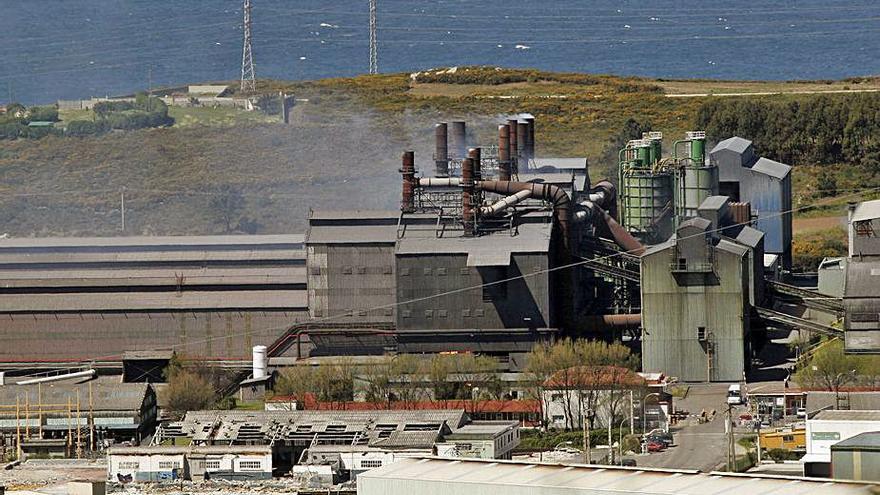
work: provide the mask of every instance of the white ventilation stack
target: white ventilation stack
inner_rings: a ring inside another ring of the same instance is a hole
[[[268,363],[267,356],[267,347],[262,345],[258,346],[254,346],[252,350],[253,366],[253,378],[263,378],[267,376]]]

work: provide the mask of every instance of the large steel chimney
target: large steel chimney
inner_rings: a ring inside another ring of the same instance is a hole
[[[509,148],[509,160],[511,164],[511,173],[517,173],[518,169],[518,151],[517,120],[515,119],[508,120]]]
[[[462,161],[461,173],[462,199],[462,219],[464,227],[464,232],[466,236],[473,236],[475,232],[475,221],[474,198],[475,193],[474,170],[473,158],[464,158]]]
[[[466,123],[463,121],[454,121],[452,124],[452,149],[453,157],[457,159],[462,159],[466,157]]]
[[[407,213],[415,211],[414,193],[416,185],[414,159],[414,151],[405,151],[402,157],[402,166],[401,170],[402,176],[402,190],[401,211]]]
[[[443,122],[435,125],[435,177],[448,177],[449,173],[448,164],[448,128],[447,123]]]
[[[528,168],[528,156],[526,151],[528,138],[528,124],[522,120],[517,121],[517,142],[518,152],[517,156],[520,163],[524,164],[524,168]]]
[[[498,126],[498,158],[499,180],[508,181],[511,179],[510,148],[509,129],[508,126],[503,124]]]
[[[531,114],[527,114],[524,120],[528,123],[528,132],[526,144],[527,158],[531,160],[535,159],[535,118]]]

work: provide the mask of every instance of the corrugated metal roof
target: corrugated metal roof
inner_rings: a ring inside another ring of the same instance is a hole
[[[406,229],[406,235],[398,241],[397,254],[401,255],[424,254],[432,253],[437,254],[465,254],[476,253],[503,256],[499,253],[538,253],[549,252],[552,224],[548,223],[526,223],[517,226],[517,235],[510,235],[509,231],[504,231],[473,237],[463,236],[461,232],[447,233],[448,237],[436,237],[434,229],[417,232],[412,229]]]
[[[712,226],[711,222],[707,219],[700,217],[695,217],[686,220],[680,223],[678,229],[679,230],[685,227],[690,227],[698,229],[704,231],[708,230]]]
[[[880,410],[880,392],[866,392],[846,391],[849,402],[850,410]],[[809,412],[816,411],[822,409],[830,409],[836,406],[839,395],[831,391],[810,391],[806,393],[806,407]],[[877,429],[880,430],[880,425]]]
[[[79,390],[80,410],[89,411],[89,385],[91,381],[92,411],[122,411],[134,414],[138,413],[143,403],[150,385],[146,383],[120,383],[118,377],[100,377],[91,380],[75,379],[29,385],[8,384],[16,378],[7,378],[7,385],[0,387],[0,405],[4,406],[2,413],[15,413],[14,409],[10,411],[9,406],[15,406],[17,400],[23,405],[27,399],[32,417],[36,416],[39,403],[44,403],[43,409],[59,410],[63,403],[65,415],[67,402],[70,398],[75,408],[77,400],[77,392]]]
[[[719,250],[728,252],[736,255],[743,256],[747,255],[749,248],[721,238],[715,247]]]
[[[760,243],[764,236],[764,232],[745,225],[736,238],[736,241],[741,244],[754,248]]]
[[[382,220],[396,223],[400,215],[400,211],[390,210],[356,210],[312,210],[309,217],[309,222],[316,221],[338,221],[348,223],[360,220]]]
[[[751,170],[755,172],[764,174],[781,180],[788,176],[791,170],[790,166],[762,157],[752,166]]]
[[[14,238],[0,239],[0,250],[12,248],[117,248],[121,247],[134,248],[150,248],[161,247],[166,248],[208,246],[255,246],[288,245],[302,244],[304,237],[300,234],[282,234],[280,235],[219,235],[197,236],[141,236],[119,237],[58,237],[36,238]]]
[[[110,455],[159,455],[163,454],[167,455],[182,454],[223,454],[227,453],[240,454],[251,453],[268,454],[272,452],[272,447],[267,445],[221,445],[199,446],[185,446],[158,445],[154,446],[122,447],[110,447],[109,452]]]
[[[858,203],[852,215],[852,221],[856,222],[880,218],[880,200],[872,200]]]
[[[880,449],[880,431],[875,431],[873,432],[866,432],[859,434],[837,443],[831,446],[832,451],[844,449],[858,448],[875,449]]]
[[[475,421],[453,430],[451,434],[446,436],[448,439],[461,438],[469,436],[490,437],[500,434],[519,425],[518,421]]]
[[[819,420],[826,421],[877,421],[880,428],[880,410],[825,410],[819,412],[812,418],[807,421],[815,421]]]
[[[29,269],[0,270],[0,287],[10,288],[73,287],[161,286],[181,284],[183,288],[204,285],[246,285],[263,284],[306,285],[306,267],[301,265],[277,266],[270,265],[238,268],[210,267],[155,267],[141,268],[109,267],[97,269],[83,269],[67,268],[43,269],[39,268]]]
[[[350,225],[310,225],[307,237],[307,244],[339,244],[362,243],[384,243],[393,244],[397,239],[398,225],[366,225],[352,224]]]
[[[449,484],[450,492],[455,492],[452,485],[465,484],[472,486],[474,492],[503,491],[507,487],[526,487],[547,492],[581,494],[623,493],[695,495],[715,495],[747,492],[751,495],[776,494],[796,495],[801,494],[869,494],[873,485],[868,483],[793,477],[724,473],[717,472],[704,473],[688,470],[669,470],[633,467],[542,464],[513,461],[468,459],[408,458],[358,475],[358,493],[365,495],[385,494],[392,487],[388,484],[397,481],[411,491],[419,491],[419,483]]]
[[[743,138],[734,136],[718,143],[710,152],[713,154],[722,150],[730,150],[742,154],[752,145],[752,142]]]
[[[726,206],[730,200],[728,196],[715,195],[717,196],[711,196],[707,198],[699,205],[698,210],[717,210],[722,208]]]

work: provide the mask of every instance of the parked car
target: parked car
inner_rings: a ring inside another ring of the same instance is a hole
[[[621,461],[621,465],[623,466],[632,467],[636,467],[637,463],[635,459],[627,458],[626,458]]]
[[[807,420],[807,412],[805,408],[803,407],[801,407],[796,409],[796,414],[799,419]]]
[[[666,447],[665,444],[659,442],[649,441],[648,440],[646,447],[648,452],[659,452],[664,451]]]
[[[753,419],[753,416],[749,413],[742,413],[744,414],[740,414],[739,419],[745,421],[749,421]]]
[[[645,438],[648,442],[652,441],[664,444],[665,448],[674,444],[673,435],[670,433],[656,430],[647,434]]]

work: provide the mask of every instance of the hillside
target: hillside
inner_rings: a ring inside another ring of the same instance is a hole
[[[712,96],[668,97],[672,94],[735,92],[785,93],[735,98],[808,99],[816,92],[878,88],[877,80],[797,83],[685,81],[657,81],[634,78],[475,68],[422,74],[416,82],[409,73],[304,82],[260,81],[260,91],[284,90],[308,101],[296,105],[291,126],[253,116],[206,111],[175,115],[175,127],[111,133],[89,138],[49,137],[38,140],[0,141],[0,214],[4,220],[0,232],[15,236],[76,235],[121,235],[120,194],[125,187],[126,235],[222,233],[226,230],[222,197],[235,190],[233,229],[241,216],[243,229],[258,233],[302,232],[310,208],[393,208],[397,205],[399,156],[404,149],[416,149],[417,167],[430,169],[434,121],[466,119],[482,143],[493,143],[497,116],[514,112],[531,112],[537,119],[537,151],[540,156],[588,156],[595,178],[613,169],[601,160],[605,149],[629,117],[646,123],[674,138],[693,127],[699,107]],[[804,188],[812,187],[811,175],[796,175],[796,182]],[[852,180],[859,184],[864,179],[857,174]]]

